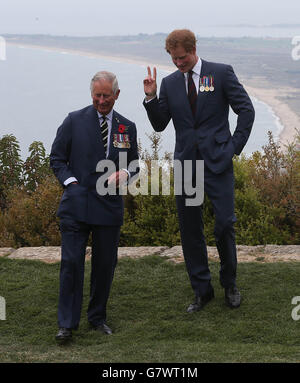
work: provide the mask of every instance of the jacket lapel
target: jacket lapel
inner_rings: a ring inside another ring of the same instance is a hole
[[[188,98],[185,80],[183,72],[182,74],[178,69],[177,74],[175,81],[176,81],[174,89],[176,89],[178,97],[180,98],[180,103],[185,111],[187,111],[183,113],[188,113],[191,119],[193,120],[194,118],[191,108]]]
[[[85,130],[89,137],[89,141],[92,148],[90,153],[95,153],[97,161],[104,158],[104,148],[101,137],[101,133],[99,119],[97,112],[93,105],[91,105],[91,107],[87,110],[85,118]]]
[[[204,91],[205,92],[200,92],[199,88],[198,90],[197,105],[195,120],[197,121],[200,119],[203,108],[205,104],[208,92]],[[210,72],[209,74],[209,66],[206,60],[200,59],[202,60],[200,78],[204,77],[202,76],[207,76],[211,74]],[[199,84],[200,86],[200,81]]]
[[[118,134],[118,128],[120,124],[120,119],[119,121],[118,114],[114,111],[113,110],[112,121],[112,125],[110,135],[109,153],[108,157],[109,159],[114,160],[118,154],[119,150],[113,145],[114,138],[114,134]]]

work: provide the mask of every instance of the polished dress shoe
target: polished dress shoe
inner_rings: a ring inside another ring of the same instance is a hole
[[[227,305],[231,308],[237,308],[240,306],[241,302],[241,295],[237,287],[232,287],[225,289],[225,301]]]
[[[103,323],[104,324],[100,324],[96,326],[92,325],[91,325],[95,331],[98,331],[103,333],[107,335],[111,335],[112,334],[112,330],[110,328],[107,324]]]
[[[190,313],[196,312],[201,310],[208,302],[214,298],[214,291],[212,288],[211,291],[205,295],[203,296],[196,296],[195,298],[195,302],[189,305],[188,309],[187,307],[187,312]]]
[[[59,330],[56,336],[56,340],[59,341],[66,341],[71,339],[72,337],[72,330],[67,328],[59,328]]]

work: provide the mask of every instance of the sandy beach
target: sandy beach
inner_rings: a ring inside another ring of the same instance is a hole
[[[280,132],[278,136],[278,142],[283,150],[285,149],[286,145],[291,144],[295,141],[296,129],[300,129],[300,117],[292,110],[288,104],[284,103],[278,99],[278,95],[284,98],[292,94],[298,90],[286,87],[276,88],[276,89],[261,87],[255,87],[244,82],[245,88],[250,95],[263,102],[270,106],[274,113],[277,118],[278,123],[282,126],[282,130]]]
[[[296,133],[296,128],[300,130],[300,116],[293,111],[287,103],[285,103],[278,99],[278,94],[282,98],[289,96],[298,91],[297,89],[285,87],[279,88],[261,87],[262,84],[266,83],[266,79],[251,79],[251,81],[244,80],[240,78],[250,96],[268,105],[272,110],[279,126],[281,126],[281,129],[278,135],[278,141],[283,151],[287,145],[294,142]],[[94,58],[106,59],[113,62],[124,62],[141,66],[146,68],[149,65],[152,69],[155,65],[158,70],[173,72],[175,69],[173,65],[164,65],[151,62],[146,62],[137,57],[132,56],[128,57],[114,55],[114,56],[105,54],[78,50],[67,49],[60,47],[53,47],[29,44],[23,44],[11,42],[7,42],[7,45],[12,45],[24,48],[39,49],[77,55],[81,55]]]
[[[94,52],[75,50],[59,47],[52,47],[39,45],[15,43],[11,42],[7,42],[7,45],[11,45],[23,48],[37,49],[41,50],[52,51],[71,54],[84,56],[88,57],[95,58],[105,59],[113,62],[122,63],[122,62],[132,64],[138,65],[142,66],[146,68],[149,64],[151,67],[155,66],[163,70],[173,72],[175,67],[160,64],[158,65],[150,62],[146,62],[137,57],[132,56],[128,57],[113,55],[102,54]]]

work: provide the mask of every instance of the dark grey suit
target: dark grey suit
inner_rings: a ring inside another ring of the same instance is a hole
[[[106,157],[101,136],[99,120],[96,109],[91,105],[83,109],[70,113],[59,128],[51,149],[50,164],[57,178],[64,188],[64,190],[57,214],[61,218],[60,225],[62,240],[62,255],[60,277],[60,293],[58,311],[58,327],[76,329],[79,323],[81,310],[83,287],[85,252],[90,232],[92,232],[92,265],[90,299],[88,310],[88,321],[95,326],[102,324],[106,318],[106,306],[117,260],[117,252],[120,228],[123,222],[123,200],[121,195],[99,195],[96,189],[96,183],[103,173],[96,171],[97,164]],[[136,129],[135,124],[114,111],[112,124],[109,154],[108,159],[114,162],[117,170],[119,170],[119,152],[127,153],[127,163],[122,166],[127,168],[130,162],[138,159]],[[117,147],[113,145],[115,134],[120,138],[120,125],[126,128],[126,134],[130,142],[129,147]],[[64,181],[73,176],[78,180],[78,184],[72,184],[64,187]],[[131,176],[137,173],[132,172]]]
[[[231,66],[202,60],[201,72],[200,76],[212,76],[214,80],[214,91],[198,92],[196,114],[194,118],[188,99],[184,76],[179,70],[162,79],[159,98],[144,104],[150,121],[154,129],[159,132],[164,130],[171,118],[175,127],[176,139],[174,158],[182,162],[186,160],[204,160],[205,168],[204,188],[213,205],[216,219],[215,230],[216,241],[221,261],[220,280],[224,288],[235,286],[236,280],[236,249],[233,225],[236,220],[234,212],[234,181],[232,161],[233,154],[240,154],[247,141],[251,131],[254,119],[254,108],[248,95],[238,80]],[[191,207],[185,205],[185,195],[176,197],[183,250],[187,268],[192,286],[197,296],[205,295],[211,288],[210,283],[210,272],[208,266],[206,245],[203,231],[202,206]],[[228,119],[229,105],[238,116],[236,129],[231,136]]]

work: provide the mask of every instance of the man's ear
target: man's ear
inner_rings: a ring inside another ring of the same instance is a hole
[[[115,100],[117,100],[119,96],[120,92],[120,89],[118,89],[118,90],[114,96]]]

